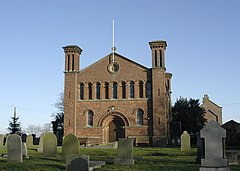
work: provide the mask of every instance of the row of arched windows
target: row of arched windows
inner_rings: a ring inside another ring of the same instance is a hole
[[[138,126],[142,126],[143,124],[143,119],[144,111],[142,109],[138,109],[136,112],[136,125]],[[88,110],[87,115],[87,126],[93,126],[93,120],[94,114],[92,110]]]
[[[84,100],[103,99],[116,99],[120,98],[124,99],[129,98],[144,98],[145,88],[144,86],[146,86],[143,81],[139,81],[137,84],[133,81],[130,81],[128,85],[127,82],[123,81],[119,84],[116,82],[112,82],[110,85],[109,82],[104,82],[103,85],[99,82],[96,83],[94,87],[93,84],[91,82],[86,84],[82,83],[80,83],[80,94],[79,96],[80,100]],[[138,97],[136,97],[136,91],[138,91]]]

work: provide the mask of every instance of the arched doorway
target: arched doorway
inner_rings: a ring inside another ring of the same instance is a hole
[[[122,120],[120,119],[122,118],[116,117],[115,116],[109,124],[109,142],[119,141],[117,140],[120,138],[125,138],[125,133],[124,124]]]
[[[126,117],[122,114],[118,112],[112,112],[104,115],[100,118],[98,125],[100,127],[102,127],[103,133],[103,138],[102,136],[103,143],[107,143],[111,142],[118,141],[119,138],[125,138],[126,134],[125,133],[125,127],[130,125]]]

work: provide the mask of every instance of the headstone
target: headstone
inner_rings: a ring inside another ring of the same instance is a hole
[[[5,136],[1,134],[0,135],[0,146],[1,148],[4,144],[4,138]]]
[[[64,137],[62,145],[62,159],[65,160],[66,160],[66,155],[69,154],[79,154],[79,150],[80,146],[79,142],[75,135],[71,134],[69,134],[65,137]]]
[[[117,158],[114,159],[114,164],[125,165],[134,165],[133,152],[133,139],[128,139],[120,138],[118,142],[118,154]]]
[[[89,157],[88,155],[72,154],[67,154],[66,157],[66,170],[69,171],[89,171]]]
[[[200,164],[201,162],[201,158],[202,160],[204,153],[203,155],[204,151],[204,148],[203,139],[200,138],[200,132],[197,132],[197,154],[196,163]]]
[[[213,120],[210,120],[206,125],[200,132],[200,138],[203,138],[204,148],[204,157],[201,161],[201,166],[198,171],[229,171],[228,165],[227,164],[227,160],[225,156],[224,142],[223,139],[226,138],[226,130],[222,128],[221,128],[219,123]]]
[[[27,133],[26,135],[25,133],[21,135],[22,141],[22,142],[26,142],[27,137]]]
[[[40,137],[39,146],[37,151],[40,153],[43,153],[43,140],[46,133],[42,133]]]
[[[57,139],[55,135],[56,134],[50,133],[46,133],[43,138],[43,156],[46,157],[56,157],[57,153]]]
[[[28,153],[27,146],[25,142],[22,142],[22,155],[24,159],[27,158],[29,158]]]
[[[8,162],[22,162],[22,141],[20,136],[16,134],[12,134],[7,137],[7,148]]]
[[[181,136],[181,151],[189,151],[191,149],[190,140],[190,136],[187,131],[184,131],[182,135]]]
[[[26,144],[28,148],[33,146],[33,136],[31,135],[27,135],[26,142]]]

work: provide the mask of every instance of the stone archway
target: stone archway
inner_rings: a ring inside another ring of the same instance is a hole
[[[103,143],[107,143],[111,142],[118,141],[119,138],[125,138],[125,126],[127,126],[129,125],[127,119],[123,114],[117,112],[113,112],[105,115],[101,118],[99,122],[99,126],[103,127]]]

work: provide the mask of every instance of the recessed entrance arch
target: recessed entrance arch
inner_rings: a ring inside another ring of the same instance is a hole
[[[111,142],[118,141],[119,138],[125,138],[125,127],[129,125],[127,119],[123,114],[117,112],[113,112],[105,115],[101,118],[98,125],[101,127],[103,127],[103,143],[107,143]]]

